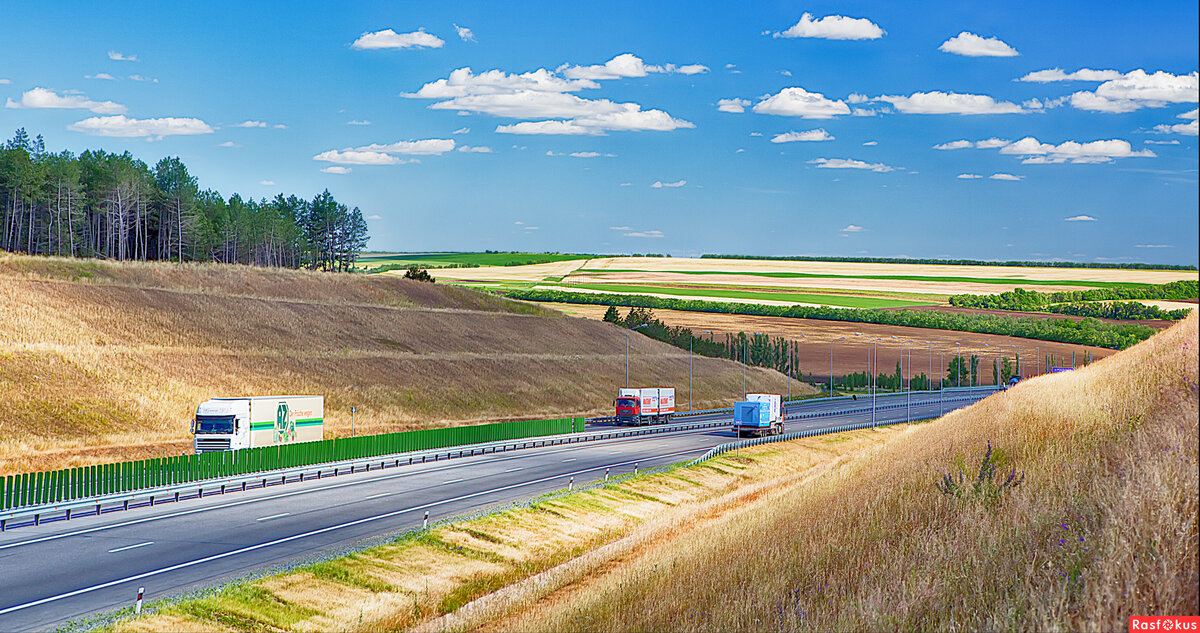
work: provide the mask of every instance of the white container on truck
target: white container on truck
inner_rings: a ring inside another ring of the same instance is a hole
[[[323,396],[259,396],[261,397],[214,398],[201,403],[198,407],[192,425],[195,453],[251,448],[323,440]]]
[[[752,436],[761,436],[782,434],[784,430],[785,417],[782,405],[782,397],[777,394],[747,394],[745,401],[735,402],[734,411],[733,431],[737,433],[739,437]]]
[[[617,423],[638,425],[669,422],[675,412],[675,388],[622,388],[615,403]]]

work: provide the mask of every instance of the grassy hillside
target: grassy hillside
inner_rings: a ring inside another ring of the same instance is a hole
[[[591,631],[860,630],[1126,630],[1130,614],[1195,614],[1200,611],[1198,551],[1198,428],[1197,315],[1128,350],[1076,372],[1039,377],[933,423],[919,425],[812,482],[788,486],[721,521],[685,533],[553,595],[530,609],[484,629]],[[960,495],[943,494],[933,483],[948,473],[957,478],[961,467],[966,487]],[[989,442],[996,467],[996,476],[975,487]],[[1019,486],[1001,488],[1009,473],[1024,473]]]
[[[208,397],[253,394],[312,393],[326,395],[327,436],[351,434],[350,406],[357,406],[356,431],[360,434],[453,424],[458,422],[607,412],[618,387],[624,386],[626,335],[620,328],[583,319],[564,318],[551,311],[462,288],[415,282],[392,276],[332,274],[219,265],[126,264],[0,255],[0,472],[11,472],[182,452],[188,448],[188,423],[197,404]],[[681,408],[687,407],[687,353],[635,334],[632,338],[632,383],[675,385]],[[741,367],[726,361],[695,358],[695,407],[726,405],[742,389]],[[752,389],[786,390],[785,378],[773,372],[751,370]]]

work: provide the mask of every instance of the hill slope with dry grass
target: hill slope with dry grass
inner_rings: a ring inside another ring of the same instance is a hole
[[[350,435],[350,406],[357,406],[357,434],[446,425],[466,421],[606,413],[625,378],[625,331],[609,324],[557,316],[551,311],[462,288],[420,283],[394,277],[320,273],[210,264],[118,263],[0,255],[0,473],[183,452],[188,447],[188,422],[198,402],[216,396],[309,393],[326,395],[326,436]],[[632,383],[676,386],[681,409],[687,406],[688,353],[635,334],[632,338]],[[695,357],[695,407],[722,406],[741,391],[741,367],[726,361]],[[752,389],[787,390],[783,375],[751,369]]]
[[[1132,348],[1076,372],[1041,376],[932,423],[919,425],[812,482],[785,487],[720,522],[684,533],[483,629],[528,631],[927,630],[1127,630],[1130,615],[1195,615],[1200,609],[1198,427],[1197,314]],[[960,495],[942,494],[933,482],[962,468],[965,486]],[[989,441],[997,476],[975,487]],[[1017,487],[1000,488],[1009,473],[1025,474]]]

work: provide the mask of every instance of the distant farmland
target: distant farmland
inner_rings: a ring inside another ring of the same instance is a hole
[[[467,253],[446,252],[442,253],[371,253],[361,255],[358,259],[359,268],[376,268],[381,266],[392,265],[405,267],[415,265],[430,268],[438,268],[456,266],[516,266],[585,259],[595,257],[591,255],[546,253],[501,252]]]

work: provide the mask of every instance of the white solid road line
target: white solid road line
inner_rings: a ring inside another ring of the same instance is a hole
[[[126,546],[108,550],[108,553],[115,553],[128,550],[139,548],[151,545],[155,542],[152,541],[142,543],[128,546]]]
[[[505,470],[504,473],[509,473],[523,470],[525,468],[521,467],[516,467],[518,468],[513,468]]]
[[[347,487],[427,474],[458,468],[524,459],[529,456],[521,454],[459,463],[412,472],[393,473],[368,479],[349,481],[311,488],[280,493],[275,495],[247,499],[216,505],[130,520],[123,522],[49,535],[0,545],[1,550],[102,531],[137,525],[148,522],[173,518],[232,507]],[[594,444],[577,444],[542,453],[539,455],[549,455],[592,448]],[[635,442],[652,438],[630,437],[632,438],[619,438],[619,441]],[[692,431],[682,431],[678,435],[691,435],[699,433]],[[623,451],[616,451],[611,454],[619,454]],[[599,442],[608,442],[613,440],[602,440]]]
[[[283,517],[290,516],[291,513],[287,512],[282,513],[263,517],[257,518],[256,521],[265,521]]]
[[[599,466],[463,495],[454,498],[441,500],[314,530],[181,563],[149,571],[17,605],[0,609],[1,615],[130,582],[222,559],[345,528],[350,527],[468,499],[599,470],[607,466]],[[708,448],[699,448],[679,452],[641,458],[642,460],[674,457],[682,455],[706,452]],[[630,461],[608,465],[608,467],[634,464]]]
[[[457,483],[465,481],[465,479],[463,478],[459,478],[457,479],[452,480],[444,482],[443,481],[443,485]]]
[[[388,492],[380,493],[372,495],[365,497],[364,500],[368,500],[382,497],[390,495],[394,493]]]
[[[577,458],[568,458],[561,461],[564,463],[574,461],[576,461]]]

